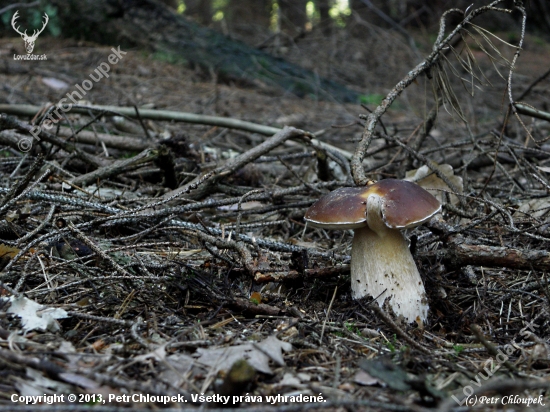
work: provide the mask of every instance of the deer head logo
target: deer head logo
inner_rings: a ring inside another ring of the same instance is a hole
[[[36,40],[38,36],[45,28],[49,20],[48,14],[44,13],[44,20],[42,28],[38,31],[34,30],[32,35],[30,36],[27,35],[26,30],[23,34],[19,29],[19,27],[16,27],[15,24],[18,17],[18,11],[16,11],[12,18],[11,24],[15,31],[20,34],[24,41],[27,54],[31,54],[34,48]]]

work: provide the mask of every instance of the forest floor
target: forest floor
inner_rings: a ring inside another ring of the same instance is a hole
[[[439,218],[406,234],[416,244],[414,255],[426,287],[430,308],[427,323],[411,325],[387,321],[365,301],[351,300],[349,266],[352,231],[327,231],[304,227],[303,214],[321,194],[353,182],[339,154],[331,154],[328,176],[321,176],[318,147],[298,139],[284,139],[268,148],[262,143],[276,138],[212,124],[149,119],[144,110],[157,109],[237,119],[273,127],[292,126],[315,134],[315,138],[352,154],[364,128],[360,116],[369,113],[359,105],[317,100],[314,95],[301,99],[258,82],[218,84],[216,78],[132,49],[81,99],[79,106],[111,105],[145,112],[141,118],[90,109],[65,114],[55,139],[36,141],[27,153],[18,149],[26,124],[42,115],[23,115],[21,109],[46,108],[77,88],[112,52],[111,48],[93,44],[40,37],[34,53],[47,54],[47,61],[33,62],[13,61],[12,54],[24,54],[20,38],[0,39],[0,112],[17,116],[8,120],[2,116],[0,175],[2,189],[0,233],[3,268],[0,277],[0,411],[36,410],[38,405],[24,405],[22,396],[64,395],[63,402],[48,406],[49,398],[40,399],[40,410],[190,409],[229,406],[249,410],[449,411],[467,409],[466,401],[479,410],[522,410],[524,401],[548,403],[550,357],[549,208],[550,126],[546,121],[522,115],[522,126],[512,114],[504,126],[508,98],[506,90],[507,66],[493,64],[481,47],[471,44],[481,78],[473,98],[447,67],[446,72],[470,131],[449,102],[439,107],[434,126],[425,134],[423,125],[434,104],[431,82],[424,77],[409,86],[383,118],[383,135],[372,142],[365,160],[367,175],[374,179],[401,177],[424,165],[423,159],[453,166],[447,176],[458,185],[454,194],[444,183],[435,193],[445,205]],[[371,110],[420,60],[400,38],[379,31],[360,41],[341,31],[329,40],[313,35],[273,52],[363,92],[365,106]],[[528,36],[513,76],[513,94],[516,99],[550,67],[550,45],[535,36]],[[548,110],[550,80],[542,79],[521,100],[541,110]],[[515,50],[495,40],[504,57],[511,59]],[[428,55],[431,45],[418,40],[419,56]],[[413,151],[404,150],[395,143],[396,137]],[[87,175],[98,167],[104,175]]]

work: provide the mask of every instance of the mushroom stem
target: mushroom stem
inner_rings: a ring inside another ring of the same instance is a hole
[[[409,323],[415,321],[418,317],[423,321],[427,319],[428,306],[425,290],[419,273],[410,251],[406,240],[399,229],[392,229],[379,226],[376,233],[367,226],[355,229],[351,253],[351,282],[353,299],[359,299],[369,295],[376,298],[380,308],[387,302],[397,316],[403,316]]]

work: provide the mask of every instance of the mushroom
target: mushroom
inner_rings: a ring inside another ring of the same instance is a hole
[[[409,322],[426,320],[428,309],[427,299],[423,283],[408,246],[408,242],[402,234],[401,229],[413,228],[427,221],[442,209],[439,201],[428,192],[412,182],[393,179],[387,179],[362,187],[350,187],[340,188],[323,196],[306,211],[305,218],[308,225],[326,229],[353,229],[354,235],[351,252],[351,285],[353,299],[359,299],[369,295],[375,298],[381,308],[385,301],[397,316],[402,316]]]

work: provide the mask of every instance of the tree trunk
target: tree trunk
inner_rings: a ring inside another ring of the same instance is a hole
[[[363,24],[358,24],[358,21],[367,22],[369,18],[369,10],[367,6],[360,0],[349,0],[349,5],[352,13],[350,16],[349,22],[351,23],[351,32],[354,37],[362,38],[366,37],[366,33],[368,33],[368,31]]]
[[[354,13],[363,20],[368,21],[369,17],[369,9],[365,3],[361,0],[349,0],[349,5],[352,12],[353,13]]]
[[[544,33],[548,34],[550,31],[550,5],[548,4],[548,0],[532,0],[529,4],[531,9],[527,11],[528,15],[528,21]]]
[[[269,32],[271,17],[271,0],[229,0],[226,15],[230,34],[240,37],[257,38],[258,35],[262,36]]]
[[[212,4],[211,0],[185,0],[185,6],[186,6],[184,14],[194,19],[199,23],[207,26],[211,23],[212,17]]]
[[[211,71],[217,72],[219,80],[238,80],[252,83],[257,80],[272,86],[278,86],[299,96],[313,95],[321,99],[330,98],[345,102],[357,102],[358,94],[335,82],[323,78],[319,79],[314,73],[236,41],[231,40],[214,30],[201,26],[174,12],[155,0],[51,0],[51,4],[57,7],[63,36],[89,40],[121,48],[136,47],[154,52],[180,61],[184,60],[191,65],[204,68],[207,73]]]
[[[294,38],[305,30],[305,26],[307,22],[307,14],[306,10],[307,0],[278,0],[279,8],[279,23],[281,31]]]
[[[316,3],[320,16],[320,21],[319,26],[324,36],[330,36],[332,29],[332,20],[329,13],[330,12],[331,2],[330,0],[317,0]]]

